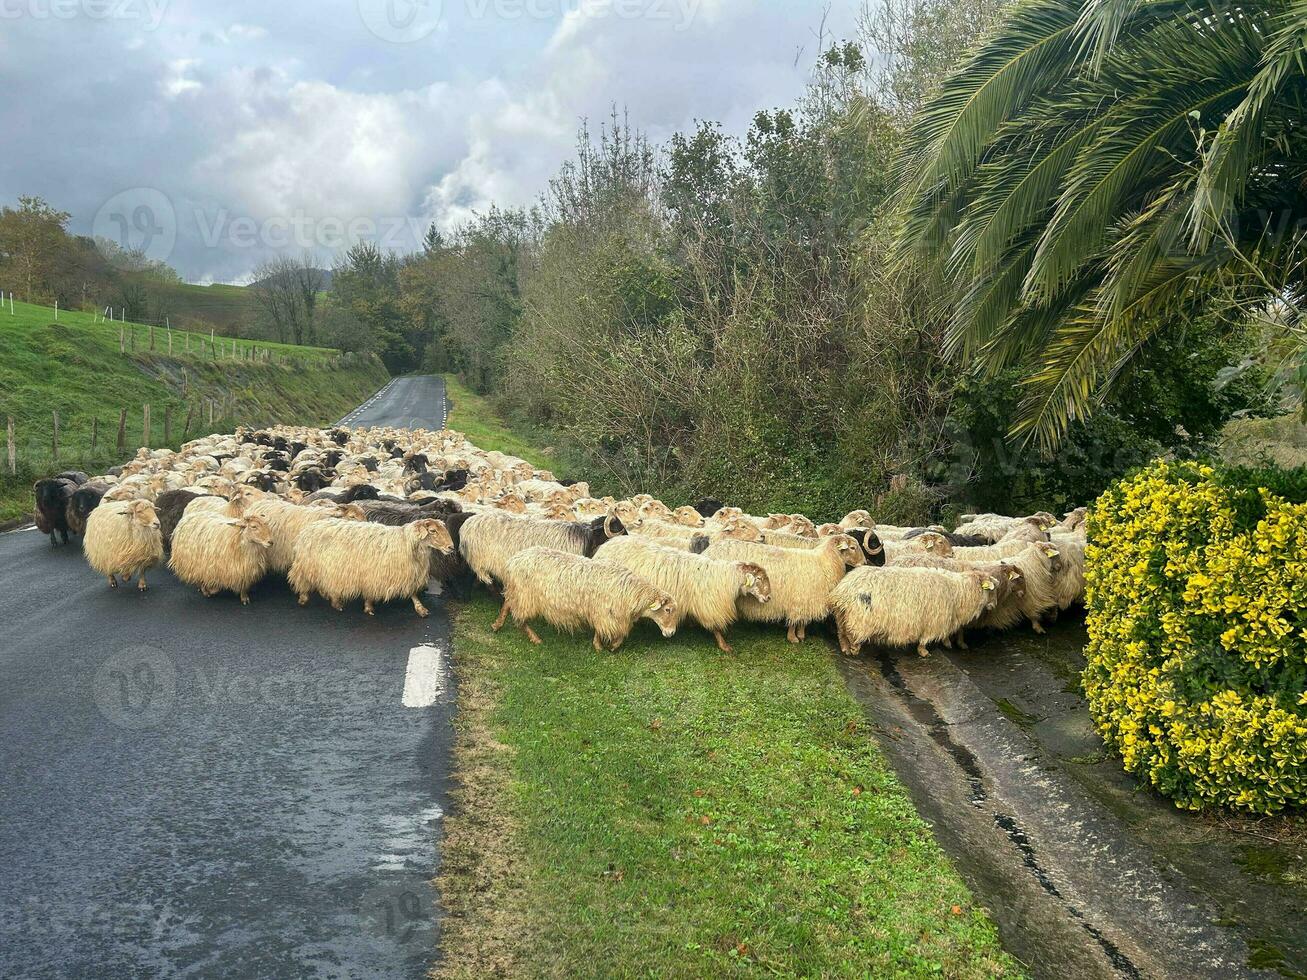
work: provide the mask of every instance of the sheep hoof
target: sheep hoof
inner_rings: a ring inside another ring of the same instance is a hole
[[[917,653],[920,657],[924,658],[929,656],[929,651],[924,643],[923,644],[919,644]]]
[[[413,600],[414,609],[420,617],[425,618],[429,617],[429,611],[414,595]]]
[[[109,587],[112,589],[117,589],[118,584],[114,576],[110,575],[108,578]]]
[[[246,593],[241,593],[240,598],[242,605],[250,605],[250,596]]]
[[[148,590],[148,586],[144,578],[141,578],[137,584],[137,588],[139,592],[145,592]]]
[[[375,609],[373,603],[369,601],[370,602],[365,602],[364,610],[367,615],[371,616],[375,616]]]
[[[539,645],[543,642],[540,638],[530,626],[525,626],[524,630],[531,643],[535,645]]]
[[[1038,634],[1042,635],[1046,634],[1046,630],[1043,628],[1042,624],[1035,620],[1032,624],[1034,631]]]
[[[309,595],[305,594],[298,595],[298,604],[303,607],[309,603]]]
[[[723,634],[719,631],[714,631],[714,637],[720,651],[728,654],[733,652],[732,648],[726,640]]]

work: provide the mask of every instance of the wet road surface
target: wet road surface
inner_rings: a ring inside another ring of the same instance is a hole
[[[220,976],[227,977],[422,977],[430,967],[439,931],[432,879],[446,795],[453,695],[448,669],[448,624],[442,602],[431,600],[432,619],[420,621],[407,603],[389,604],[370,620],[355,603],[340,615],[319,599],[302,610],[282,582],[264,582],[246,608],[230,595],[207,600],[156,568],[149,593],[111,589],[84,564],[78,544],[53,550],[45,537],[29,529],[0,536],[0,977]],[[400,379],[366,409],[366,424],[441,424],[445,415],[440,379]]]

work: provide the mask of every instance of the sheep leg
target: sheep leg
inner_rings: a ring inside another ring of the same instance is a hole
[[[250,605],[250,597],[248,591],[242,591],[240,594],[240,600],[243,605]]]
[[[523,624],[522,627],[531,643],[535,645],[540,645],[542,641],[529,624]]]
[[[69,534],[67,529],[60,529],[60,535],[62,539],[62,543],[66,546],[69,542]]]
[[[375,616],[375,610],[373,601],[369,599],[366,599],[364,605],[364,610],[367,615],[371,616]]]
[[[925,641],[920,641],[917,648],[918,655],[923,658],[929,656],[929,652]]]
[[[422,603],[416,594],[412,598],[413,605],[416,613],[422,618],[427,618],[429,615],[429,611]]]
[[[593,637],[592,644],[596,652],[604,652],[605,648],[597,631]]]
[[[791,623],[788,627],[787,634],[787,639],[790,644],[798,644],[800,641],[797,636],[795,624]]]
[[[953,639],[951,636],[947,636],[940,641],[945,649],[953,649]]]
[[[721,652],[729,654],[733,652],[732,648],[726,640],[721,630],[713,630],[712,632],[718,647]]]
[[[112,589],[116,589],[118,585],[114,574],[109,574],[108,577],[109,587]]]
[[[1036,618],[1031,621],[1034,632],[1042,635],[1046,633],[1046,631],[1038,618]]]
[[[343,611],[344,609],[343,601],[339,599],[333,599],[331,602],[332,608],[337,611]]]
[[[508,599],[505,598],[498,617],[492,625],[492,631],[499,632],[504,625],[510,612]]]
[[[138,591],[143,592],[147,591],[148,587],[145,576],[145,569],[140,569],[137,585]]]
[[[299,593],[297,599],[299,606],[307,606],[310,600],[310,595],[307,593]]]
[[[799,641],[802,642],[806,640],[806,628],[807,622],[798,624],[797,631]]]
[[[970,649],[965,639],[964,631],[959,631],[956,637],[956,643],[958,648],[962,650],[968,650]]]

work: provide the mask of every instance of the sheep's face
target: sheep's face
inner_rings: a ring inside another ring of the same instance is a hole
[[[838,534],[843,533],[846,529],[839,524],[835,523],[824,523],[816,528],[817,537],[829,537]]]
[[[952,554],[952,549],[947,539],[937,532],[933,531],[927,531],[916,538],[920,543],[920,547],[927,553],[937,557],[946,556]]]
[[[520,494],[514,493],[507,493],[495,502],[495,506],[510,513],[522,514],[526,513],[526,503],[524,498]]]
[[[869,512],[863,509],[858,509],[847,513],[840,523],[843,528],[854,528],[858,527],[870,529],[874,527],[874,523]]]
[[[763,530],[780,530],[788,528],[791,522],[790,516],[785,514],[769,514],[762,523]]]
[[[790,525],[790,530],[795,534],[806,537],[816,537],[816,530],[815,526],[811,520],[805,516],[800,514],[789,515]]]
[[[424,519],[412,523],[405,526],[409,534],[432,549],[447,555],[453,552],[453,542],[448,530],[441,521],[434,519]]]
[[[639,510],[639,514],[642,519],[650,519],[669,520],[672,516],[671,510],[664,505],[661,501],[651,500],[641,505]]]
[[[642,616],[651,620],[657,625],[665,637],[669,638],[674,635],[677,627],[678,612],[674,600],[668,595],[664,593],[644,610]]]
[[[999,589],[999,581],[991,575],[980,574],[978,583],[984,597],[984,610],[989,611],[996,609]]]
[[[740,563],[738,567],[744,576],[742,584],[742,594],[764,604],[771,600],[771,585],[767,572],[761,566],[750,563]]]
[[[336,516],[340,519],[355,521],[366,521],[366,514],[362,508],[357,504],[353,503],[341,505],[336,506]]]
[[[1005,569],[1007,582],[1010,593],[1021,599],[1025,595],[1025,586],[1024,577],[1018,567],[1011,565],[1006,565]]]
[[[135,500],[124,510],[124,515],[137,525],[147,529],[158,530],[160,526],[159,518],[152,504],[145,500]]]
[[[862,548],[854,538],[848,535],[838,535],[829,538],[827,547],[835,550],[840,556],[847,567],[857,567],[865,564],[865,558]]]
[[[266,549],[272,545],[272,536],[270,527],[266,519],[259,515],[249,515],[233,522],[239,531],[240,537],[243,543]]]
[[[610,504],[609,515],[620,521],[629,528],[640,528],[643,524],[643,519],[639,516],[638,506],[632,501],[624,501]]]
[[[1037,543],[1036,546],[1047,561],[1052,571],[1056,572],[1060,571],[1062,564],[1059,548],[1050,543]]]
[[[756,525],[752,522],[736,516],[726,521],[721,532],[722,537],[738,540],[749,541],[760,541],[761,533]]]
[[[718,509],[713,515],[714,520],[724,523],[743,518],[743,511],[737,507],[724,506]]]
[[[705,522],[703,516],[698,513],[693,507],[687,506],[683,506],[677,508],[673,513],[673,518],[679,525],[696,528],[703,526]]]

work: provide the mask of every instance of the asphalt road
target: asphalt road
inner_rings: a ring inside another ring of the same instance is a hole
[[[84,564],[78,545],[53,550],[45,537],[29,529],[0,537],[0,977],[222,976],[229,977],[422,977],[431,965],[439,929],[433,878],[447,786],[452,692],[447,668],[448,624],[442,602],[430,602],[431,620],[419,620],[407,603],[390,604],[370,620],[356,604],[339,614],[319,599],[301,610],[283,583],[264,583],[244,609],[232,595],[206,599],[156,568],[148,594],[109,587]],[[442,424],[445,412],[440,379],[408,378],[395,381],[349,424]]]

